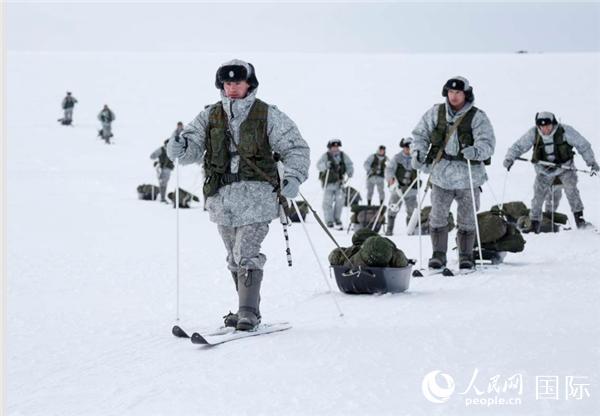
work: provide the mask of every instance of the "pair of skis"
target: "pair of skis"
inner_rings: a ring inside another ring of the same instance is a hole
[[[214,346],[235,340],[245,338],[269,334],[271,333],[284,331],[290,329],[291,325],[287,322],[278,322],[280,323],[262,324],[258,325],[255,329],[248,331],[240,331],[230,327],[221,327],[215,331],[204,334],[197,332],[190,333],[178,325],[173,326],[172,330],[172,334],[179,338],[186,338],[190,339],[192,343],[199,345]]]
[[[438,269],[429,269],[422,272],[418,269],[413,271],[413,277],[427,277],[441,274],[443,276],[448,277],[460,275],[464,275],[471,274],[479,270],[475,268],[471,269],[460,269],[457,271],[453,271],[452,269],[445,267]]]

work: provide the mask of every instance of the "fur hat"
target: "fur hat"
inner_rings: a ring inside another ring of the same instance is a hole
[[[448,90],[452,89],[453,90],[463,91],[465,93],[466,101],[471,102],[474,100],[473,89],[468,80],[461,76],[456,76],[451,78],[444,84],[442,92],[442,97],[447,97],[448,93]]]
[[[400,147],[410,147],[412,140],[411,138],[402,138],[399,144]]]
[[[223,64],[219,67],[216,73],[215,84],[216,88],[222,90],[224,82],[229,82],[246,81],[250,86],[249,92],[258,87],[259,83],[257,79],[253,65],[244,61],[238,59],[234,59]]]
[[[554,114],[550,112],[546,111],[541,111],[543,112],[537,112],[535,118],[535,122],[537,126],[542,126],[551,124],[554,125],[558,124],[558,123]]]
[[[341,147],[342,145],[342,144],[341,140],[337,139],[332,139],[328,141],[327,146],[328,149],[335,145]]]

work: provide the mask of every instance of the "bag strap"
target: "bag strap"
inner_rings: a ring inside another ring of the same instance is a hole
[[[446,132],[446,136],[443,144],[440,148],[433,162],[432,166],[436,164],[442,157],[446,146],[451,137],[455,133],[463,119],[469,111],[464,113],[457,119],[455,121]],[[444,118],[446,113],[444,112]],[[446,104],[440,104],[445,105]]]

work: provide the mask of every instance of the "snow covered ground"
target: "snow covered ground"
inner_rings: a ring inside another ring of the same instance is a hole
[[[333,291],[346,316],[339,318],[300,225],[290,229],[294,268],[287,268],[281,226],[273,222],[263,250],[267,255],[262,307],[264,321],[289,320],[293,330],[205,349],[169,335],[175,316],[175,211],[168,206],[137,199],[135,186],[156,181],[149,155],[170,134],[178,120],[190,121],[203,107],[218,99],[213,77],[217,66],[232,55],[207,54],[9,53],[8,58],[8,231],[7,406],[9,415],[284,415],[421,415],[444,414],[594,415],[600,407],[600,351],[598,262],[600,235],[583,231],[528,236],[525,252],[508,256],[501,268],[463,277],[414,279],[408,293],[382,296],[349,296]],[[497,134],[497,147],[481,203],[487,210],[501,195],[505,172],[500,165],[508,146],[532,125],[535,111],[550,109],[590,140],[599,156],[597,116],[600,112],[600,54],[473,55],[411,55],[260,54],[242,57],[254,63],[261,84],[258,96],[277,105],[295,120],[312,148],[311,176],[301,189],[319,210],[322,198],[314,164],[330,138],[339,137],[358,168],[352,185],[364,189],[363,160],[382,143],[395,153],[400,138],[409,135],[423,113],[440,99],[442,82],[456,74],[468,76],[475,88],[476,104],[488,113]],[[224,248],[207,215],[199,208],[181,211],[181,323],[209,330],[221,324],[221,316],[235,307],[234,290],[224,262]],[[533,166],[521,163],[510,171],[505,200],[531,201]],[[600,225],[599,179],[579,176],[587,220]],[[115,145],[107,146],[96,137],[97,114],[105,102],[116,112]],[[78,99],[74,127],[62,127],[55,120],[62,116],[59,105],[67,89]],[[310,215],[307,223],[324,265],[333,246]],[[444,403],[431,403],[421,389],[426,374],[438,370],[454,379],[454,395],[439,389],[447,385],[440,374],[425,390]],[[181,169],[181,187],[199,193],[201,188],[198,166]],[[393,240],[412,258],[419,258],[418,237],[405,237],[401,226]],[[335,233],[342,245],[349,245],[350,234]],[[431,254],[429,239],[423,239],[423,259]],[[559,210],[572,218],[565,199]],[[499,385],[500,394],[487,389]]]

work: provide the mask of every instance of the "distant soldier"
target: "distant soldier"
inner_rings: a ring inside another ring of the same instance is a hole
[[[61,105],[64,112],[64,117],[58,120],[64,125],[72,125],[72,120],[73,112],[75,104],[78,102],[76,98],[71,95],[71,92],[67,92],[66,96],[63,100]]]
[[[105,140],[106,144],[110,144],[110,138],[113,137],[111,125],[115,119],[115,115],[113,111],[105,104],[101,111],[98,115],[98,120],[100,120],[102,124],[102,129],[99,131],[99,135]]]
[[[417,186],[413,186],[408,192],[406,192],[409,187],[417,176],[417,171],[412,168],[411,161],[410,148],[411,138],[403,138],[400,142],[401,151],[392,158],[385,171],[385,176],[389,186],[394,188],[390,195],[387,224],[386,233],[387,237],[393,235],[393,231],[396,217],[403,202],[405,202],[406,208],[407,224],[417,204]],[[404,194],[402,200],[400,194]]]
[[[346,197],[343,186],[346,177],[351,178],[353,174],[353,163],[346,153],[342,152],[339,148],[343,145],[339,139],[331,139],[327,145],[328,151],[321,157],[317,163],[317,168],[319,172],[319,178],[324,189],[323,207],[325,222],[329,228],[333,228],[335,223],[336,228],[340,230],[344,228],[341,220],[341,214],[344,203]]]
[[[376,185],[377,189],[381,206],[383,203],[385,198],[384,189],[384,176],[387,162],[390,160],[386,155],[386,146],[380,145],[377,152],[371,155],[366,160],[363,165],[367,174],[367,204],[370,206],[375,187]]]

